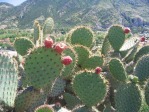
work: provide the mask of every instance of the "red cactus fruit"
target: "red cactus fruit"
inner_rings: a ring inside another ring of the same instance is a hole
[[[124,30],[124,33],[127,34],[131,32],[130,28],[126,27]]]
[[[48,38],[45,39],[44,44],[46,48],[51,48],[53,44],[54,43],[52,39],[48,37]]]
[[[62,58],[62,62],[64,65],[68,65],[72,63],[73,60],[72,59],[70,56],[66,56]]]
[[[140,38],[140,41],[143,42],[145,41],[145,37],[144,36]]]
[[[96,74],[100,74],[102,70],[102,68],[100,67],[96,67],[95,72]]]
[[[54,50],[60,54],[67,48],[67,45],[65,43],[59,42],[61,43],[58,43],[55,45]]]

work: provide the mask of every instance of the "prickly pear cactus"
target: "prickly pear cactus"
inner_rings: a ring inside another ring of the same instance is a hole
[[[35,111],[36,112],[54,112],[54,110],[51,106],[47,105],[41,105],[43,106],[39,106]]]
[[[107,93],[108,88],[106,84],[107,84],[107,82],[101,75],[101,74],[99,75],[92,72],[87,71],[84,71],[77,73],[74,79],[73,80],[73,89],[76,94],[85,105],[91,107],[97,104],[97,103],[101,103],[104,99]]]
[[[120,49],[121,56],[124,57],[126,56],[128,52],[136,46],[138,46],[138,42],[136,38],[133,37],[129,39],[126,39],[124,43]]]
[[[90,52],[88,48],[80,45],[75,45],[73,48],[76,52],[78,56],[78,60],[77,65],[78,66],[81,68],[83,63],[87,60],[90,54]]]
[[[69,93],[64,93],[63,95],[64,99],[66,102],[66,106],[68,109],[72,109],[77,106],[81,104],[81,101],[75,96]]]
[[[136,54],[134,58],[134,62],[136,62],[144,55],[145,55],[149,54],[149,46],[145,46],[141,48]]]
[[[149,77],[149,55],[144,55],[146,56],[141,57],[138,61],[136,65],[134,73],[139,79],[139,81],[144,81],[148,79]]]
[[[120,26],[115,25],[111,27],[108,32],[108,36],[107,34],[110,43],[112,47],[115,51],[119,51],[123,44],[125,40],[125,34],[122,27]]]
[[[140,91],[140,87],[139,89],[138,85],[130,83],[126,84],[122,84],[121,87],[120,85],[116,92],[115,97],[115,104],[116,112],[139,112],[140,108],[141,108],[142,100],[141,94]]]
[[[57,77],[53,83],[50,93],[50,96],[53,97],[60,95],[63,91],[64,92],[65,87],[66,85],[66,81],[59,77],[58,78]]]
[[[62,77],[66,79],[68,79],[72,77],[73,75],[73,73],[77,64],[77,60],[78,58],[74,49],[70,47],[69,47],[65,50],[64,50],[62,55],[68,56],[69,55],[73,60],[73,61],[69,66],[65,66],[62,72],[61,78]]]
[[[30,48],[31,50],[34,46],[34,45],[28,38],[22,37],[20,38],[16,38],[14,42],[14,48],[16,49],[17,53],[18,53],[23,56],[27,54]]]
[[[18,112],[22,112],[26,111],[29,112],[33,112],[35,109],[36,108],[41,105],[43,105],[46,99],[47,95],[43,93],[40,93],[42,92],[36,90],[32,87],[28,87],[28,88],[19,93],[17,97],[16,96],[15,105],[15,111]]]
[[[106,35],[102,45],[101,54],[104,54],[102,55],[106,56],[110,50],[111,46],[108,39],[108,35]]]
[[[100,56],[94,55],[96,56],[91,56],[82,64],[82,68],[85,69],[85,68],[88,69],[94,69],[98,66],[102,66],[104,61],[103,62],[103,58]]]
[[[18,68],[16,63],[15,60],[14,60],[10,57],[9,57],[7,53],[0,53],[0,102],[4,102],[4,105],[9,107],[13,107],[14,106],[14,102],[16,95],[17,90],[18,78],[18,72],[17,70]]]
[[[81,69],[94,69],[98,66],[102,66],[103,64],[103,58],[100,56],[92,55],[92,54],[87,47],[85,47],[80,45],[76,45],[73,47],[76,52],[78,56],[78,58],[77,67]]]
[[[138,47],[139,46],[135,46],[132,50],[131,49],[123,59],[126,63],[127,63],[131,62],[134,58],[136,53],[137,53]]]
[[[82,45],[87,47],[91,47],[91,46],[93,42],[93,34],[92,30],[84,26],[79,26],[81,27],[78,27],[72,30],[70,35],[71,36],[67,38],[70,38],[70,42],[72,45],[76,45],[77,44]]]
[[[61,62],[61,55],[56,52],[52,48],[48,49],[44,47],[39,47],[34,49],[33,49],[27,57],[26,59],[24,68],[26,73],[26,80],[27,78],[30,82],[31,86],[32,86],[37,89],[43,88],[48,86],[50,90],[51,85],[52,87],[52,83],[55,79],[55,78],[59,76],[61,71],[62,71],[63,66]]]
[[[46,34],[50,34],[53,30],[54,26],[54,20],[50,17],[48,18],[47,18],[44,24],[43,31],[43,32],[44,38]]]
[[[37,45],[38,45],[41,38],[41,27],[38,21],[36,19],[34,22],[34,27],[33,25],[34,29],[34,44]]]
[[[113,77],[119,81],[125,82],[127,78],[127,75],[123,65],[121,61],[120,60],[115,58],[116,59],[112,59],[109,64],[109,68],[111,73]]]

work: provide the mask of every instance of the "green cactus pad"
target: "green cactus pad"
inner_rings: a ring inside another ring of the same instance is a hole
[[[56,52],[52,49],[48,49],[44,47],[38,47],[40,48],[36,48],[30,52],[30,53],[27,57],[25,63],[24,69],[25,69],[27,79],[29,79],[31,86],[32,86],[37,89],[43,88],[48,86],[50,90],[50,87],[54,79],[59,76],[61,71],[62,71],[63,66],[61,62],[61,55]]]
[[[146,56],[141,57],[138,61],[136,65],[134,73],[139,79],[139,81],[144,81],[148,79],[149,77],[149,55],[144,55]]]
[[[41,31],[41,27],[38,21],[36,19],[34,22],[34,27],[33,25],[34,29],[34,44],[37,45],[39,44],[40,36]]]
[[[76,45],[73,47],[76,52],[78,56],[77,68],[78,67],[81,69],[94,69],[98,66],[102,66],[103,64],[103,58],[99,56],[92,56],[92,55],[88,48],[80,45]]]
[[[16,96],[18,81],[18,73],[17,68],[18,68],[15,61],[5,53],[0,53],[0,102],[4,102],[5,106],[13,107],[14,105],[14,101]]]
[[[72,50],[74,49],[70,47],[68,48],[65,50],[64,50],[62,55],[65,56],[70,56],[71,57],[73,61],[72,62],[69,66],[65,66],[62,72],[61,78],[62,77],[66,79],[68,79],[72,77],[74,71],[77,64],[77,56],[75,50]]]
[[[80,45],[76,45],[73,47],[76,52],[78,56],[78,60],[77,65],[78,66],[81,68],[83,63],[87,60],[90,54],[89,49],[86,47]]]
[[[20,92],[16,98],[15,103],[15,112],[22,112],[26,111],[29,112],[33,112],[35,109],[36,108],[41,105],[43,105],[46,99],[47,95],[36,90],[32,87],[28,87],[28,88],[21,92]]]
[[[69,93],[64,93],[63,96],[66,103],[66,107],[69,109],[72,109],[77,106],[81,104],[81,101],[75,96]]]
[[[145,88],[145,97],[147,105],[149,106],[149,82],[148,82]]]
[[[135,46],[132,50],[130,50],[124,58],[123,60],[127,63],[131,62],[134,58],[136,53],[137,53],[138,47],[139,46]]]
[[[106,84],[106,80],[101,76],[101,74],[99,75],[92,72],[86,71],[78,73],[77,73],[74,79],[73,80],[73,89],[76,94],[81,100],[85,105],[90,107],[97,104],[102,102],[104,99],[107,93],[107,90],[108,88]]]
[[[72,86],[72,84],[67,84],[66,87],[66,91],[70,93],[74,93]]]
[[[101,54],[104,54],[102,55],[106,56],[110,50],[111,46],[108,39],[107,34],[104,40],[102,45]]]
[[[108,38],[111,45],[115,51],[119,51],[119,50],[122,46],[125,40],[125,34],[122,27],[120,26],[115,26],[117,25],[113,26],[109,29],[108,34]]]
[[[44,24],[43,31],[43,33],[44,35],[49,34],[53,31],[54,25],[54,20],[50,17],[48,18],[47,18]]]
[[[75,28],[72,32],[71,30],[70,38],[71,44],[76,45],[77,44],[82,45],[87,47],[91,47],[91,46],[93,42],[93,34],[92,30],[84,26],[82,26]]]
[[[125,82],[127,78],[127,74],[126,73],[123,65],[121,61],[120,60],[115,58],[116,59],[112,59],[109,64],[109,68],[111,73],[113,77],[119,81]]]
[[[43,106],[39,106],[35,111],[36,112],[54,112],[53,108],[49,105],[41,105]]]
[[[126,39],[123,45],[120,49],[121,56],[124,57],[126,56],[128,52],[136,46],[138,46],[138,43],[136,38],[129,38],[131,39]]]
[[[50,93],[50,97],[54,97],[59,95],[63,92],[64,92],[65,87],[66,85],[66,81],[62,79],[59,77],[58,78],[57,77],[53,83]]]
[[[82,68],[86,69],[84,68],[89,69],[94,69],[98,66],[102,66],[104,61],[103,62],[103,58],[99,56],[93,56],[89,57],[82,65]]]
[[[137,62],[139,59],[140,58],[144,55],[149,54],[149,46],[145,46],[141,48],[136,54],[134,58],[134,62]]]
[[[24,37],[20,37],[22,38],[16,38],[14,42],[14,48],[16,49],[17,53],[18,53],[23,56],[26,55],[27,55],[27,54],[30,48],[31,50],[34,46],[34,44],[28,39]]]
[[[123,84],[120,86],[119,87],[117,90],[116,94],[115,95],[115,104],[116,112],[139,112],[141,106],[142,100],[141,94],[138,86],[134,84],[128,83],[130,84]]]

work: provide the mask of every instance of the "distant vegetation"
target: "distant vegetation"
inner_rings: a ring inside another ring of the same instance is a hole
[[[3,29],[1,30],[0,31],[0,47],[3,49],[9,49],[13,50],[13,49],[12,45],[16,37],[27,37],[31,38],[33,34],[32,35],[32,31],[28,30],[24,30],[14,29]]]

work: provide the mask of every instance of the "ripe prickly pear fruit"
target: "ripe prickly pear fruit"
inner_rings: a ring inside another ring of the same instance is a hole
[[[53,44],[54,43],[52,39],[48,37],[48,38],[45,39],[44,44],[46,48],[52,48]]]
[[[127,34],[131,32],[130,28],[126,27],[124,30],[124,33]]]
[[[59,42],[61,43],[58,43],[55,45],[54,50],[60,54],[67,48],[67,45],[65,43]]]
[[[66,56],[62,58],[62,62],[64,65],[68,65],[72,63],[73,60],[72,59],[70,56]]]
[[[144,36],[140,38],[140,41],[143,42],[145,41],[145,37]]]
[[[100,74],[102,70],[102,68],[100,67],[96,67],[95,72],[96,74]]]

